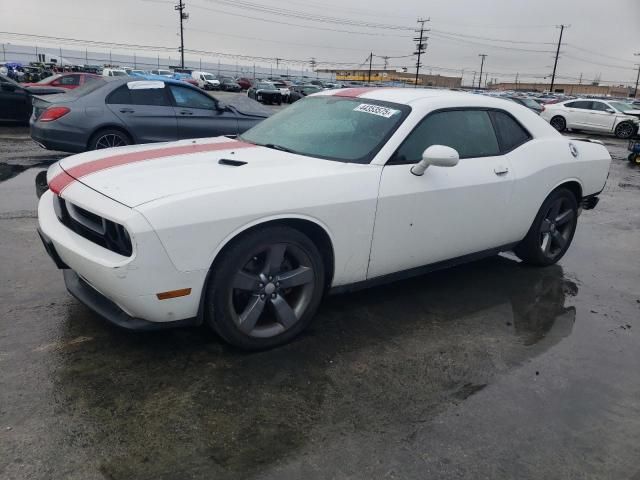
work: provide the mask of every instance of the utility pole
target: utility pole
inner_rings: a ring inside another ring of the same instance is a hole
[[[279,62],[284,59],[276,57],[275,59],[276,61],[276,71],[280,70],[279,69]]]
[[[371,77],[372,63],[373,54],[371,51],[369,58],[369,63],[368,78],[368,82],[370,85],[371,81]]]
[[[636,98],[637,98],[638,87],[640,80],[640,64],[636,64],[638,67],[638,72],[635,85],[633,97]],[[639,53],[635,53],[634,56],[640,56],[640,51]]]
[[[137,69],[137,59],[135,51],[133,55],[134,61],[134,69]]]
[[[315,57],[312,57],[309,62],[310,66],[312,70],[312,71],[316,69],[317,65],[317,63]]]
[[[384,56],[380,57],[384,60],[384,65],[383,69],[386,70],[387,70],[388,64],[388,62],[390,58],[389,56]]]
[[[558,60],[563,34],[564,29],[569,27],[568,26],[570,25],[566,25],[562,24],[559,26],[560,30],[560,34],[557,46],[554,65],[552,75],[551,83],[550,88],[550,92],[553,93],[554,86],[555,82],[555,78]]]
[[[485,59],[488,55],[486,54],[479,54],[478,56],[482,57],[481,64],[481,66],[479,78],[478,88],[482,88],[481,83],[482,85],[482,79],[483,67]]]
[[[180,46],[179,50],[181,55],[181,61],[180,65],[183,70],[184,68],[184,38],[183,25],[183,21],[189,18],[189,14],[183,11],[186,6],[183,2],[183,0],[179,0],[179,4],[174,6],[174,10],[178,11],[179,16],[180,34]]]
[[[581,71],[580,75],[579,80],[578,84],[579,83],[580,86],[582,83],[583,74]]]
[[[476,86],[475,85],[475,81],[477,72],[475,71],[473,72],[474,76],[473,74],[472,87]]]
[[[417,55],[416,70],[415,80],[414,84],[414,88],[418,88],[417,87],[419,76],[419,72],[421,65],[421,58],[422,54],[426,53],[427,43],[428,37],[424,37],[424,33],[429,31],[429,29],[425,30],[424,26],[426,22],[430,21],[430,18],[425,19],[419,18],[416,22],[420,24],[420,29],[415,31],[420,34],[418,37],[414,37],[414,41],[416,42],[416,50],[413,55]]]
[[[2,46],[3,52],[3,61],[6,61],[6,56],[5,45],[3,42]]]

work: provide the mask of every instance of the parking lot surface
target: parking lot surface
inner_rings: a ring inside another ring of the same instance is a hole
[[[626,161],[625,142],[602,137],[615,160],[598,208],[582,213],[572,247],[558,265],[542,269],[524,267],[508,255],[356,293],[330,297],[323,303],[312,327],[293,343],[271,351],[248,354],[231,349],[203,327],[141,334],[121,331],[102,320],[66,293],[61,274],[47,256],[37,236],[33,181],[36,173],[63,156],[34,146],[25,128],[0,127],[0,479],[165,479],[436,478],[513,479],[587,478],[640,479],[640,171]]]

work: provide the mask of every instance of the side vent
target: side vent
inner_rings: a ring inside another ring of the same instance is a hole
[[[221,165],[231,166],[235,167],[239,167],[244,165],[248,163],[247,162],[235,160],[227,159],[220,159],[218,163]]]

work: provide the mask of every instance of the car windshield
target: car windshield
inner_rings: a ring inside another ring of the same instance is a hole
[[[246,142],[280,149],[303,155],[319,158],[352,163],[369,163],[410,111],[410,106],[374,100],[329,96],[320,96],[306,99],[298,102],[265,120],[243,134],[240,139]]]
[[[202,75],[205,80],[215,80],[215,77],[213,75],[209,74],[204,74]]]
[[[276,90],[275,86],[273,84],[265,83],[259,83],[257,86],[258,89],[269,90]]]
[[[53,81],[54,81],[62,76],[61,74],[57,74],[45,78],[36,83],[41,84],[47,84]]]
[[[633,106],[623,102],[609,102],[610,105],[614,108],[620,112],[625,112],[636,109]]]
[[[112,76],[126,76],[128,75],[126,71],[124,71],[112,70],[111,72]]]

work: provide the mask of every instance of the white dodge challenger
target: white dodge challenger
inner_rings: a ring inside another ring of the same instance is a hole
[[[611,158],[602,143],[565,138],[533,112],[513,102],[473,94],[418,89],[353,88],[321,92],[296,103],[234,139],[223,137],[97,150],[65,158],[47,170],[47,184],[38,206],[39,232],[48,253],[63,272],[68,291],[100,315],[123,328],[142,329],[206,323],[228,342],[244,349],[267,349],[291,340],[309,324],[325,292],[367,286],[511,250],[525,263],[543,266],[553,264],[563,256],[572,241],[580,211],[594,207],[607,179]]]

